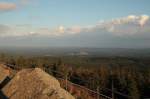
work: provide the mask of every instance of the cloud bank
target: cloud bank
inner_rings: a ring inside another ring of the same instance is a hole
[[[114,35],[123,36],[127,36],[142,35],[140,34],[144,35],[144,34],[149,32],[150,31],[149,26],[150,28],[150,17],[147,15],[136,16],[134,15],[129,15],[129,16],[121,18],[115,19],[112,20],[107,22],[101,23],[98,25],[98,28],[104,27],[106,30],[107,31],[114,34]]]
[[[130,36],[149,36],[150,39],[150,17],[147,15],[142,15],[138,16],[134,15],[128,15],[130,16],[119,18],[114,19],[107,21],[99,22],[94,25],[82,26],[84,27],[78,26],[73,26],[65,28],[64,26],[59,26],[55,28],[42,27],[38,28],[32,28],[32,26],[21,25],[13,26],[9,26],[1,24],[0,27],[0,37],[7,37],[7,36],[11,37],[34,36],[44,36],[55,37],[60,36],[75,35],[79,35],[83,33],[85,34],[87,33],[91,33],[92,36],[92,33],[96,32],[100,34],[103,33],[108,33],[115,36],[121,36],[119,37]]]

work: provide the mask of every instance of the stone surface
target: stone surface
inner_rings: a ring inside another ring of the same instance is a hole
[[[60,84],[57,79],[56,79],[45,72],[38,68],[34,68],[36,69],[26,69],[22,70],[16,74],[14,78],[2,89],[2,92],[7,98],[12,99],[74,99],[74,97],[66,91],[60,87]]]
[[[9,77],[10,74],[9,71],[5,65],[1,64],[0,65],[0,86],[6,78]]]

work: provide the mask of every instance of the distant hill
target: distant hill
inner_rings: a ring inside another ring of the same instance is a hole
[[[44,48],[36,47],[1,47],[0,49],[0,53],[5,53],[9,54],[32,56],[125,56],[129,57],[127,56],[134,57],[150,57],[150,48],[142,48],[138,49],[130,48],[92,48],[76,47],[42,47]]]

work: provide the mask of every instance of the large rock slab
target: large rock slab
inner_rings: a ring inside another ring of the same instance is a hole
[[[2,90],[2,92],[7,98],[12,99],[73,99],[75,98],[66,91],[60,87],[60,84],[57,79],[56,79],[48,74],[42,70],[38,68],[34,68],[36,69],[26,69],[22,70],[16,74],[16,75]]]

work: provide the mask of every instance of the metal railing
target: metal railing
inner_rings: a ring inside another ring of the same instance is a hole
[[[68,77],[65,78],[61,77],[62,78],[55,76],[57,79],[61,79],[65,81],[67,80],[67,82],[66,83],[69,81],[72,85],[79,86],[79,87],[88,91],[92,93],[97,94],[97,97],[100,96],[106,99],[114,99],[113,95],[112,97],[111,97],[103,94],[99,92],[100,91],[96,89],[97,91],[90,89],[86,87],[72,82],[68,79],[67,79]],[[112,94],[111,95],[115,94],[125,97],[126,99],[130,99],[131,97],[131,96],[124,94],[114,89],[113,90],[108,88],[103,88],[103,89],[108,91]],[[64,74],[60,72],[56,71],[55,71],[51,69],[50,71],[54,73],[54,72],[62,76],[64,76]],[[89,82],[84,80],[77,77],[72,77],[74,78],[89,84]],[[98,85],[97,89],[99,87]],[[90,79],[93,80],[95,79]],[[67,85],[68,85],[68,84],[64,84]]]
[[[108,99],[112,99],[112,98],[106,95],[102,94],[98,91],[95,91],[90,89],[86,87],[72,82],[68,79],[67,78],[69,77],[63,78],[64,75],[61,73],[57,71],[51,70],[49,71],[53,72],[58,73],[58,74],[62,76],[63,77],[59,77],[55,76],[57,79],[62,80],[65,82],[65,87],[67,90],[68,84],[74,85],[72,86],[80,87],[82,89],[86,90],[87,93],[88,91],[89,95],[91,93],[96,94],[96,97],[104,97],[102,98]],[[77,78],[81,80],[83,79]],[[85,82],[87,82],[86,80]],[[98,99],[100,98],[96,98]]]

